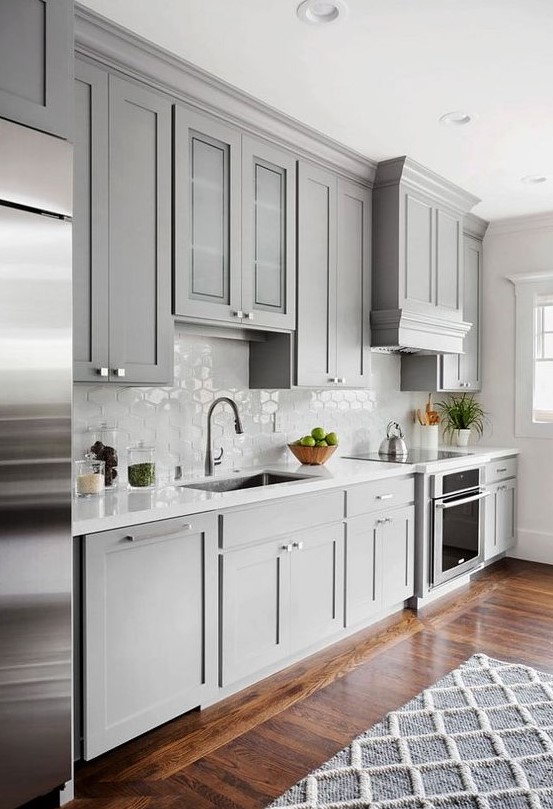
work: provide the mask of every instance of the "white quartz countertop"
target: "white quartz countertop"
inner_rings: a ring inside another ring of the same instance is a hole
[[[243,489],[224,492],[206,492],[186,487],[186,483],[199,483],[201,478],[183,480],[175,484],[144,491],[117,489],[99,497],[73,499],[73,535],[77,536],[187,515],[258,503],[388,478],[419,472],[443,471],[472,463],[482,464],[495,458],[518,454],[518,449],[470,448],[459,451],[459,458],[420,464],[405,464],[332,458],[325,466],[308,466],[285,464],[243,469],[234,472],[224,471],[216,476],[222,478],[239,477],[264,471],[272,471],[303,476],[294,481],[249,489]]]

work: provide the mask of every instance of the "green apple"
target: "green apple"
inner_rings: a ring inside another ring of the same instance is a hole
[[[321,441],[325,439],[326,435],[324,428],[320,427],[316,427],[311,431],[311,435],[315,440],[316,441]]]
[[[321,440],[316,442],[316,446],[319,447],[328,447],[328,444],[326,440]]]
[[[326,443],[330,446],[337,446],[339,442],[338,437],[335,432],[329,432],[325,437]]]
[[[311,435],[307,435],[300,439],[300,444],[303,446],[312,447],[316,445],[316,441],[315,440]]]

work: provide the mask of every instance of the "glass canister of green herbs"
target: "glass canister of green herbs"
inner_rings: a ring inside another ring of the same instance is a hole
[[[151,446],[147,446],[142,441],[137,444],[127,448],[128,458],[128,484],[130,489],[136,489],[153,488],[156,484],[156,475],[155,448]]]

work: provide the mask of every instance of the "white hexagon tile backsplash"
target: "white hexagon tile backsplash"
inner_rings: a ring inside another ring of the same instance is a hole
[[[412,434],[411,416],[413,408],[420,405],[413,394],[399,392],[399,357],[372,354],[373,387],[369,390],[340,389],[252,390],[247,389],[249,343],[240,340],[192,336],[176,329],[175,338],[175,375],[173,387],[120,387],[114,384],[91,385],[82,383],[74,385],[74,456],[81,457],[89,443],[86,429],[105,422],[120,429],[123,446],[142,440],[156,447],[161,482],[172,480],[175,467],[180,464],[185,476],[203,474],[207,411],[214,398],[226,395],[236,400],[242,417],[244,436],[235,435],[233,415],[228,405],[222,405],[215,411],[213,419],[213,445],[224,449],[222,470],[282,462],[297,463],[285,445],[319,425],[339,433],[341,453],[376,450],[384,436],[387,422],[393,419],[401,422],[409,442]]]

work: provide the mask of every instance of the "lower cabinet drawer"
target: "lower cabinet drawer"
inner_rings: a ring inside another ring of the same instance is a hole
[[[414,501],[414,476],[400,478],[390,478],[357,485],[347,489],[346,496],[346,517],[351,517],[378,510],[394,508],[408,504]]]
[[[291,535],[314,526],[341,520],[344,516],[344,490],[332,490],[327,492],[310,495],[290,497],[227,512],[221,515],[222,532],[220,538],[220,547],[228,549],[267,538],[267,536]]]
[[[517,473],[517,457],[511,457],[509,458],[501,458],[487,464],[485,468],[485,475],[486,483],[491,483],[513,477],[516,477]]]

